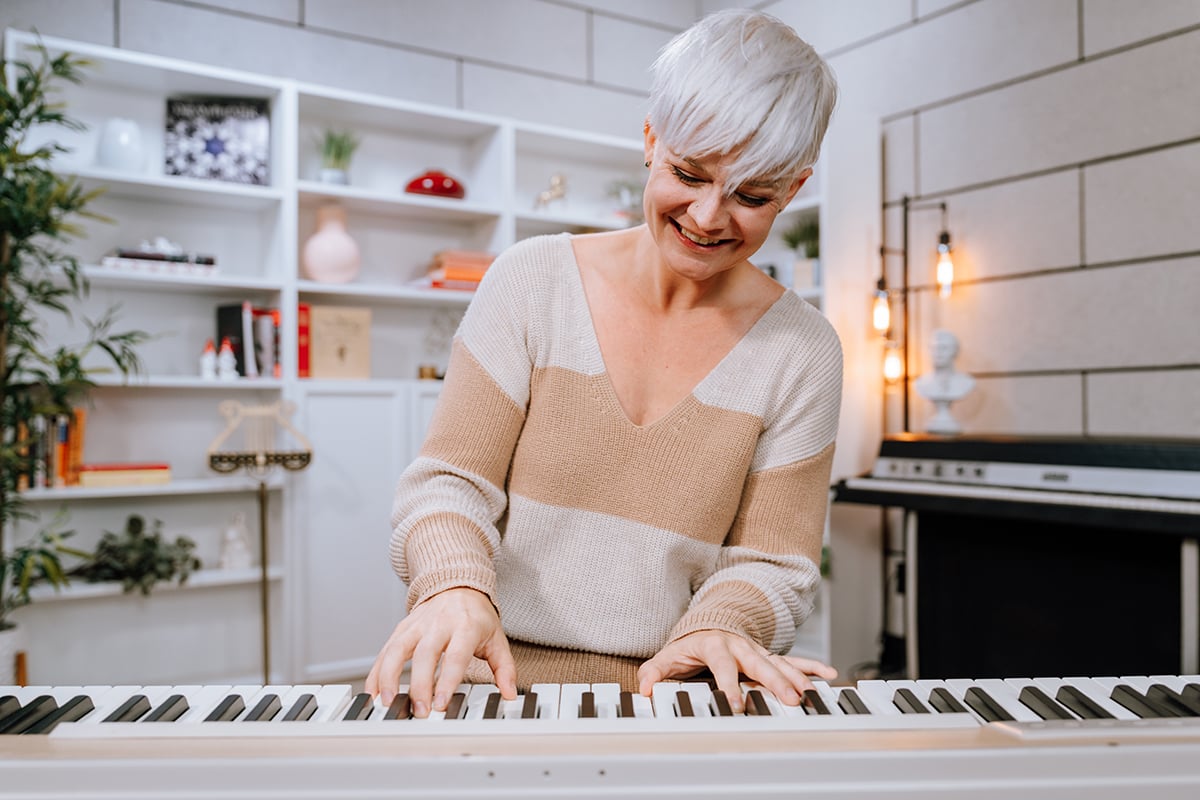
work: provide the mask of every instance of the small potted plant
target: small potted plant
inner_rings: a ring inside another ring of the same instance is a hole
[[[124,593],[130,593],[136,589],[143,595],[149,595],[154,584],[160,581],[176,581],[181,585],[185,583],[192,572],[201,566],[199,559],[194,556],[195,542],[181,535],[173,542],[163,539],[161,520],[155,520],[148,533],[144,517],[134,514],[128,517],[125,529],[121,534],[105,531],[94,554],[89,561],[69,573],[71,577],[78,577],[90,582],[121,582]]]
[[[327,183],[345,185],[349,183],[348,170],[353,155],[361,140],[352,132],[326,129],[320,141],[321,160],[320,181]]]
[[[806,215],[797,218],[794,224],[784,230],[781,236],[786,246],[794,252],[792,283],[793,288],[800,289],[810,288],[820,284],[819,260],[820,252],[820,235],[818,218]]]

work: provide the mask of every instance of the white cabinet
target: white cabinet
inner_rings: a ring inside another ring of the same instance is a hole
[[[86,236],[72,243],[93,284],[85,315],[119,302],[121,327],[149,331],[154,338],[140,349],[147,370],[126,384],[107,378],[93,393],[84,450],[86,461],[169,461],[174,481],[158,488],[29,492],[31,507],[44,520],[65,506],[81,546],[92,547],[103,530],[119,530],[130,513],[163,520],[165,534],[194,538],[206,568],[183,589],[160,587],[148,598],[125,596],[112,587],[73,585],[60,595],[42,597],[19,616],[37,631],[30,653],[30,679],[42,683],[247,681],[261,678],[258,574],[216,571],[221,533],[236,512],[257,521],[256,483],[246,476],[220,477],[207,467],[206,448],[223,430],[220,402],[295,404],[294,424],[313,444],[313,461],[305,471],[272,475],[268,498],[272,680],[325,682],[362,675],[403,611],[405,587],[391,573],[387,551],[392,493],[397,476],[416,454],[436,403],[440,382],[417,379],[419,366],[447,367],[450,342],[471,294],[429,287],[426,275],[435,252],[448,249],[499,251],[520,239],[544,233],[617,229],[630,223],[617,194],[618,185],[640,187],[645,175],[641,143],[214,68],[89,44],[45,38],[50,53],[72,52],[93,62],[81,86],[64,89],[65,107],[88,128],[57,138],[70,149],[58,166],[105,193],[93,206],[112,222],[86,222]],[[270,104],[270,185],[258,186],[166,176],[162,167],[166,100],[182,95],[262,98]],[[245,301],[282,311],[280,376],[214,384],[197,377],[201,348],[214,333],[217,306]],[[300,303],[370,309],[370,369],[364,379],[339,381],[299,378],[297,312]],[[302,269],[301,253],[325,204],[340,205],[362,256],[357,278],[347,284],[319,283]],[[160,235],[217,259],[220,271],[208,277],[119,273],[98,266],[104,254]],[[145,148],[143,169],[121,172],[95,167],[98,133],[112,116],[134,120]],[[344,186],[319,181],[318,137],[327,129],[350,130],[361,140]],[[428,170],[442,170],[466,187],[461,199],[406,193],[407,183]],[[37,60],[35,36],[9,30],[4,49],[9,60]],[[814,183],[780,217],[819,213]],[[564,196],[538,202],[558,175],[565,186]],[[766,258],[781,258],[784,249],[775,238]],[[820,307],[819,290],[805,295]],[[72,337],[65,326],[53,336]]]

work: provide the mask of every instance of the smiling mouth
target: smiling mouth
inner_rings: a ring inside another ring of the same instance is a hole
[[[699,236],[685,229],[675,219],[668,219],[674,227],[684,238],[697,245],[704,247],[715,247],[731,240],[723,239],[711,239]]]

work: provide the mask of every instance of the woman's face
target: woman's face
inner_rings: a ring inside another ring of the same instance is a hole
[[[752,182],[736,187],[731,194],[724,178],[736,155],[693,158],[672,152],[664,146],[655,148],[653,132],[648,132],[646,150],[650,171],[644,195],[646,223],[668,267],[678,274],[693,280],[704,280],[748,260],[764,244],[779,211],[786,206],[812,171],[808,170],[790,186]]]

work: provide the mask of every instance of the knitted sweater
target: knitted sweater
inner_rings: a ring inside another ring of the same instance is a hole
[[[733,632],[784,653],[813,607],[841,390],[842,348],[828,320],[791,291],[783,294],[693,391],[665,416],[642,427],[628,421],[608,380],[568,233],[524,240],[503,253],[489,269],[454,339],[445,384],[421,452],[399,481],[393,512],[392,566],[409,588],[408,607],[450,587],[472,587],[490,596],[514,649],[519,683],[617,682],[634,689],[637,666],[677,637],[706,628]],[[467,679],[489,683],[492,673],[477,659]]]

